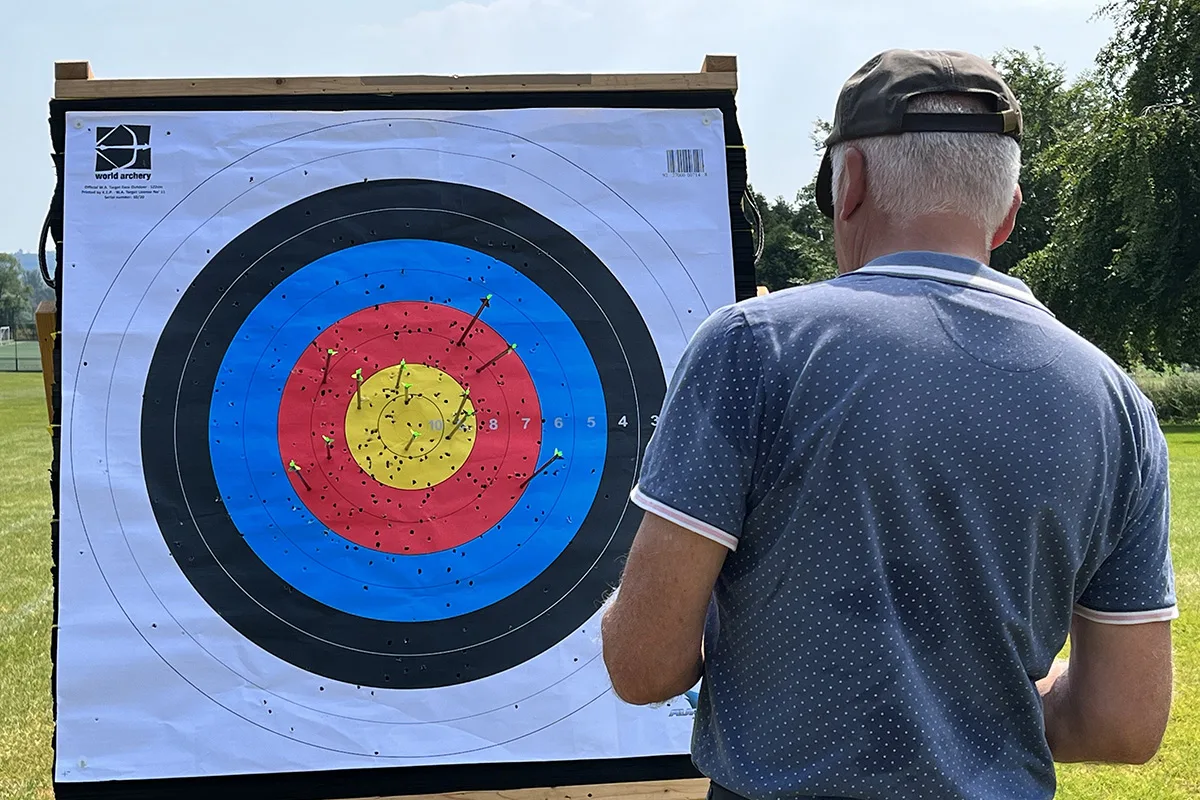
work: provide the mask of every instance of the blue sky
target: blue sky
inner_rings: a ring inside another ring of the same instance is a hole
[[[1040,48],[1071,75],[1088,68],[1112,29],[1108,20],[1092,21],[1096,0],[823,0],[390,0],[279,1],[275,0],[174,0],[170,2],[0,0],[0,104],[7,161],[0,201],[0,251],[33,250],[53,187],[47,116],[54,60],[89,59],[98,78],[270,75],[696,71],[706,53],[733,53],[740,61],[739,117],[747,141],[751,183],[769,196],[791,196],[810,179],[818,164],[809,139],[814,119],[830,117],[839,85],[874,52],[891,47],[948,47],[989,55],[1003,48]]]

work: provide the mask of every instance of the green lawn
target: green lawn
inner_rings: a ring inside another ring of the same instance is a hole
[[[51,727],[49,683],[49,631],[51,623],[51,597],[49,521],[51,511],[48,472],[51,450],[40,374],[0,374],[0,428],[6,432],[6,457],[0,460],[0,799],[9,800],[51,799]],[[1181,616],[1175,627],[1177,691],[1172,722],[1160,755],[1146,767],[1067,765],[1060,768],[1060,798],[1114,800],[1200,797],[1200,643],[1195,608],[1200,601],[1200,455],[1200,427],[1170,430],[1174,503],[1174,549]]]

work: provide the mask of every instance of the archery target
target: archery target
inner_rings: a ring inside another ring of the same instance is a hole
[[[355,684],[392,688],[424,688],[464,682],[503,671],[553,646],[592,616],[603,593],[619,579],[619,553],[627,550],[639,517],[625,511],[645,431],[637,409],[660,406],[664,388],[653,342],[627,295],[595,256],[568,233],[531,210],[494,192],[458,184],[388,180],[356,183],[312,195],[258,222],[216,254],[188,289],[162,335],[147,380],[146,401],[166,411],[144,417],[143,460],[163,524],[183,506],[194,523],[165,527],[175,560],[206,601],[252,642],[305,670]]]
[[[641,518],[628,499],[675,361],[695,326],[733,295],[722,172],[709,214],[679,225],[703,229],[695,269],[678,230],[654,224],[621,181],[598,177],[566,142],[550,148],[524,133],[533,117],[507,112],[508,129],[476,115],[237,115],[254,135],[234,157],[220,148],[191,150],[196,183],[175,192],[98,283],[67,273],[64,309],[78,333],[63,343],[64,409],[64,524],[78,527],[79,555],[97,592],[106,589],[141,644],[214,715],[230,714],[270,737],[347,757],[422,763],[481,759],[574,757],[568,743],[542,735],[573,717],[601,729],[593,755],[686,752],[687,725],[668,743],[655,736],[625,752],[639,738],[612,726],[611,691],[598,656],[596,614]],[[214,115],[146,115],[163,141],[227,140]],[[687,130],[711,147],[721,140],[712,112],[686,112]],[[59,680],[64,707],[84,689],[68,669]],[[79,114],[82,138],[97,122]],[[77,767],[65,766],[59,779],[79,779]],[[164,688],[158,713],[173,702]]]

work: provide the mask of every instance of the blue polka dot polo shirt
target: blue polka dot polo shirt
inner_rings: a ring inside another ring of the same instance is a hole
[[[731,549],[716,586],[705,638],[705,669],[691,750],[697,767],[719,785],[754,800],[802,798],[1050,798],[1056,787],[1036,686],[1065,642],[1072,613],[1115,625],[1176,617],[1168,532],[1167,450],[1150,403],[1117,365],[1043,309],[1023,283],[971,260],[925,252],[896,253],[836,279],[743,301],[714,313],[697,331],[675,372],[632,501]]]

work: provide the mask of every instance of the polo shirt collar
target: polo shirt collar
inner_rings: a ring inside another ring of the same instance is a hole
[[[858,275],[881,275],[895,277],[930,280],[985,291],[1021,302],[1052,314],[1033,294],[1026,284],[1018,279],[995,270],[973,259],[955,255],[930,251],[902,251],[875,259],[842,277]]]

